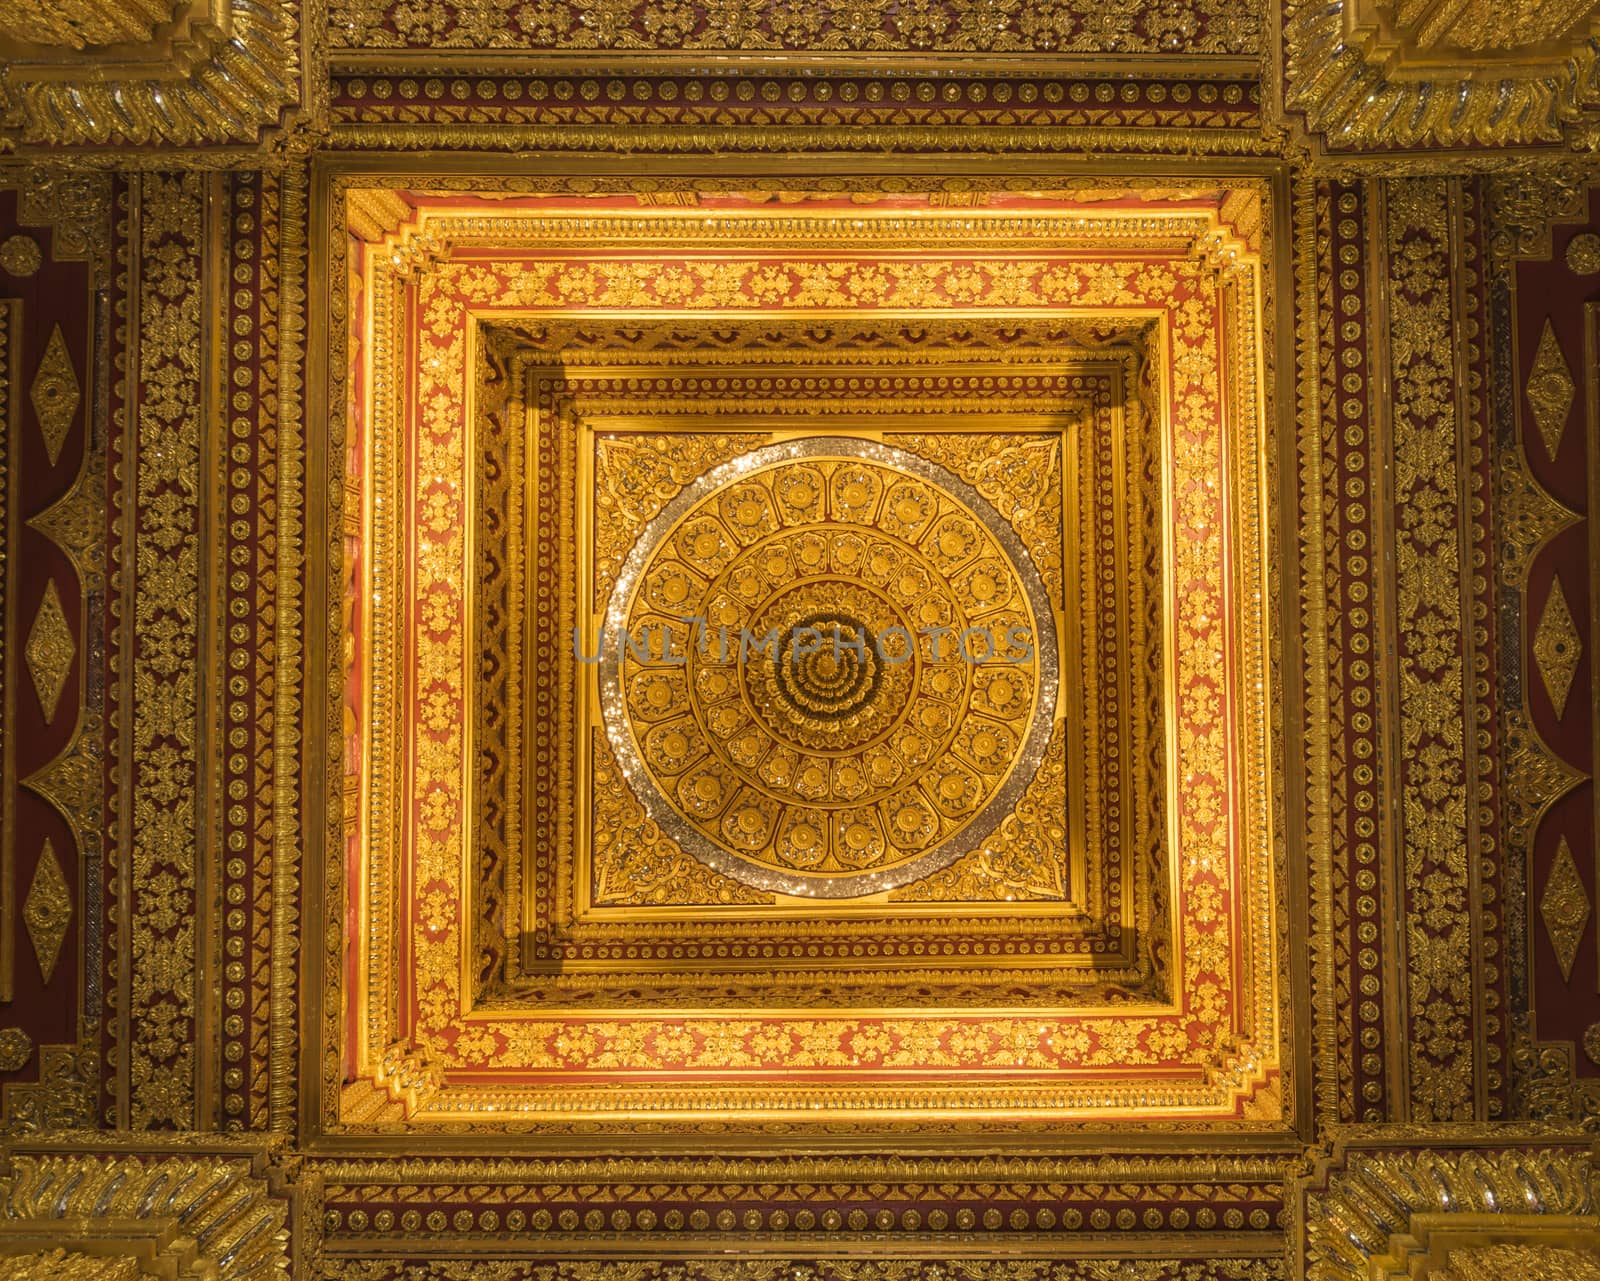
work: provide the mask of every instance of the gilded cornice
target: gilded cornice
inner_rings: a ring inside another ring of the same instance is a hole
[[[140,161],[112,148],[157,147],[167,149],[151,155],[168,168],[177,160],[170,149],[183,149],[194,162],[226,162],[239,146],[272,149],[302,110],[322,96],[320,67],[311,52],[321,39],[322,5],[289,0],[184,0],[168,20],[142,28],[133,17],[152,12],[151,0],[127,0],[93,7],[105,26],[86,25],[89,5],[74,2],[30,7],[31,17],[0,24],[0,91],[0,152],[41,147],[67,148],[123,166]]]
[[[1336,1128],[1327,1151],[1315,1159],[1311,1171],[1296,1181],[1299,1239],[1296,1250],[1306,1281],[1367,1281],[1433,1275],[1428,1265],[1442,1263],[1454,1248],[1475,1247],[1487,1242],[1593,1249],[1600,1225],[1594,1194],[1595,1157],[1590,1138],[1553,1127],[1533,1125],[1401,1125]]]
[[[1592,147],[1595,126],[1593,112],[1600,103],[1600,40],[1595,31],[1594,6],[1581,1],[1543,6],[1537,15],[1515,7],[1462,2],[1427,6],[1378,0],[1280,0],[1278,68],[1284,110],[1295,117],[1315,152],[1329,157],[1424,150],[1553,146]],[[1450,167],[1456,161],[1434,157],[1434,168]]]

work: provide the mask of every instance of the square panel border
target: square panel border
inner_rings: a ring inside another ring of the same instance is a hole
[[[476,1108],[434,1108],[424,1098],[440,1087],[427,1064],[418,1060],[418,1056],[390,1052],[384,1054],[370,1083],[395,1095],[397,1081],[411,1116],[407,1124],[413,1126],[420,1122],[426,1127],[442,1125],[449,1129],[462,1121],[470,1121]],[[1201,236],[1190,239],[1197,263],[1235,282],[1241,279],[1250,280],[1252,290],[1264,282],[1255,253],[1238,240],[1229,243],[1231,238],[1214,217]],[[1246,396],[1250,417],[1270,424],[1271,415],[1263,413],[1264,396],[1260,376],[1265,363],[1281,358],[1281,352],[1265,352],[1257,349],[1251,357],[1252,346],[1248,338],[1243,341],[1236,325],[1232,331],[1219,337],[1219,346],[1226,346],[1231,368],[1247,367],[1254,372]],[[1264,1008],[1270,1004],[1272,1026],[1277,1027],[1277,971],[1276,954],[1278,945],[1276,898],[1281,896],[1281,885],[1277,897],[1268,888],[1262,901],[1270,905],[1265,919],[1257,921],[1252,927],[1257,942],[1265,944],[1265,957],[1272,968],[1273,978],[1271,984],[1257,985],[1250,1000]],[[978,1108],[989,1122],[1030,1113],[1037,1120],[1040,1116],[1038,1107],[1045,1106],[1037,1090],[1022,1092],[1029,1097],[1020,1113],[1011,1104],[1021,1100],[1017,1092],[1003,1090],[986,1098]],[[1241,475],[1260,482],[1272,469],[1264,452],[1254,440],[1247,445],[1235,440],[1229,444],[1239,456],[1230,460],[1230,466],[1243,463]],[[1245,817],[1257,835],[1274,832],[1273,823],[1267,813],[1271,793],[1277,790],[1271,770],[1263,768],[1257,793],[1261,804]],[[1278,746],[1276,726],[1268,724],[1263,716],[1249,726],[1249,740],[1259,749],[1255,762],[1264,766],[1273,759]],[[864,1111],[857,1112],[849,1105],[843,1113],[828,1112],[843,1121],[854,1115],[852,1124],[865,1123],[869,1126],[893,1120],[895,1108],[892,1104],[886,1110],[868,1103]],[[1261,1097],[1254,1087],[1231,1090],[1232,1102],[1219,1114],[1202,1107],[1198,1113],[1191,1111],[1190,1116],[1212,1115],[1219,1120],[1230,1114],[1237,1120],[1247,1095]],[[1241,1082],[1252,1075],[1255,1068],[1246,1067],[1243,1078],[1238,1075],[1241,1064],[1235,1061],[1231,1066],[1212,1074],[1213,1085],[1226,1079]],[[1263,642],[1257,649],[1261,665],[1256,668],[1262,678],[1254,683],[1255,690],[1265,692],[1267,683],[1265,631],[1257,631]],[[1257,545],[1266,550],[1268,529],[1258,508],[1251,517]],[[1266,884],[1270,885],[1272,866],[1279,856],[1271,853],[1269,842],[1263,844],[1264,861],[1256,870],[1257,877],[1266,872]],[[1171,1091],[1163,1091],[1160,1101],[1146,1092],[1139,1096],[1142,1102],[1153,1103],[1168,1115],[1173,1114],[1169,1105],[1173,1098]],[[1250,185],[1251,180],[1235,178],[1219,185],[1213,178],[1211,186],[1221,186],[1237,197],[1240,189]],[[563,1118],[547,1117],[534,1125],[543,1132],[545,1123],[554,1131],[571,1130]],[[1251,490],[1249,497],[1264,496],[1269,506],[1273,505],[1273,494],[1262,484],[1242,486]],[[1253,615],[1253,622],[1259,628],[1262,616],[1261,597],[1257,595],[1253,609],[1246,604],[1243,612]],[[322,1109],[323,1117],[336,1129],[341,1128],[329,1108],[329,1096],[324,1089]],[[1256,1110],[1260,1117],[1281,1115],[1279,1101]],[[626,1106],[620,1114],[609,1111],[615,1102],[614,1098],[603,1105],[602,1111],[621,1119],[630,1112]],[[331,1029],[334,1025],[327,1021],[328,1003],[324,995],[321,1027]],[[1099,1115],[1105,1118],[1118,1114],[1119,1109],[1114,1105]],[[340,988],[333,966],[327,972],[335,981],[330,993]],[[1259,238],[1262,219],[1258,216],[1251,234]],[[747,1119],[759,1126],[767,1118],[752,1114]],[[510,1105],[505,1099],[489,1106],[497,1110]],[[1055,1098],[1047,1108],[1048,1113],[1060,1106],[1060,1100]],[[1137,1105],[1133,1112],[1120,1112],[1131,1120],[1138,1116]],[[333,1061],[324,1048],[322,1061],[331,1065]],[[1270,1000],[1263,1001],[1262,997],[1269,987],[1273,994]],[[1229,494],[1229,502],[1236,501],[1242,496],[1236,492]],[[1276,1080],[1276,1066],[1267,1071],[1270,1078]],[[726,1106],[726,1095],[719,1096],[718,1106]],[[343,878],[335,874],[332,884],[336,887]],[[1191,179],[1188,191],[1201,185]],[[320,188],[325,193],[329,192],[329,185],[325,181]],[[1275,1085],[1268,1093],[1278,1098]],[[1262,1067],[1263,1060],[1255,1059],[1256,1068]],[[637,1121],[641,1114],[635,1110],[631,1115]],[[1273,1033],[1272,1044],[1276,1046],[1277,1032]],[[484,186],[479,179],[470,185]],[[1241,602],[1235,600],[1232,607],[1237,608]],[[344,824],[339,829],[342,838]],[[921,1097],[928,1098],[925,1089]],[[336,338],[331,329],[329,337]],[[331,211],[331,199],[327,207]]]

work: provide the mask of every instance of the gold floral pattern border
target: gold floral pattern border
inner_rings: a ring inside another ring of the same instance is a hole
[[[1481,1113],[1504,1084],[1499,1001],[1502,971],[1485,937],[1495,920],[1492,878],[1498,826],[1491,794],[1471,785],[1490,739],[1479,726],[1493,721],[1493,688],[1482,678],[1487,631],[1473,616],[1473,552],[1481,544],[1487,494],[1485,402],[1474,389],[1484,321],[1440,282],[1480,270],[1480,250],[1467,223],[1475,214],[1472,191],[1437,178],[1388,184],[1383,245],[1387,262],[1393,477],[1400,772],[1400,884],[1404,902],[1411,1109],[1416,1119],[1465,1120]]]
[[[503,266],[448,262],[422,276],[423,290],[442,280],[468,305],[478,298],[509,308],[562,308],[581,299],[592,308],[680,307],[697,298],[725,304],[748,296],[758,307],[854,306],[867,297],[891,306],[914,298],[926,305],[1049,306],[1052,299],[1082,306],[1142,306],[1133,290],[1148,290],[1174,311],[1169,340],[1189,392],[1175,412],[1175,474],[1192,477],[1218,465],[1215,406],[1222,394],[1205,362],[1218,333],[1216,285],[1205,267],[1178,259],[1157,264],[1111,263],[1093,269],[1033,259],[865,268],[830,259],[704,264],[681,258],[654,266],[636,254],[629,260],[541,265],[537,260],[506,260]],[[457,1032],[421,1032],[426,1056],[401,1059],[376,1053],[386,1034],[367,1052],[407,1078],[409,1105],[445,1117],[460,1109],[440,1096],[439,1066],[453,1058],[513,1068],[614,1061],[638,1066],[729,1062],[757,1065],[791,1049],[791,1036],[767,1037],[764,1049],[734,1048],[730,1032],[745,1040],[770,1020],[678,1022],[653,1028],[648,1020],[604,1021],[582,1036],[568,1022],[473,1018]],[[415,572],[424,591],[454,591],[460,547],[445,514],[458,509],[463,463],[460,363],[467,352],[467,311],[454,320],[437,293],[419,308],[427,326],[442,326],[422,350],[417,395],[432,442],[421,449],[422,475],[433,477],[419,496],[418,522],[440,521]],[[1222,1015],[1231,1002],[1225,988],[1203,976],[1222,961],[1206,944],[1230,910],[1229,840],[1220,824],[1222,795],[1235,784],[1220,773],[1222,756],[1202,765],[1208,734],[1197,729],[1184,750],[1193,763],[1185,813],[1184,895],[1191,904],[1206,900],[1184,938],[1189,959],[1183,982],[1207,1020]],[[1175,581],[1184,584],[1177,679],[1194,726],[1218,726],[1214,678],[1204,670],[1225,612],[1211,578],[1224,523],[1208,511],[1217,489],[1184,481],[1179,489],[1180,545],[1171,553]],[[419,955],[421,1028],[453,1026],[460,997],[453,992],[462,920],[452,902],[459,855],[450,851],[451,809],[435,806],[418,811],[420,917],[413,940]],[[924,1020],[893,1020],[877,1032],[849,1019],[818,1025],[820,1066],[839,1053],[840,1035],[875,1038],[874,1059],[936,1051],[934,1061],[954,1065],[967,1053],[995,1054],[989,1031],[974,1040],[954,1024],[917,1030]],[[422,794],[451,795],[457,733],[448,718],[439,721],[418,753]],[[1069,1051],[1072,1063],[1120,1058],[1126,1036],[1154,1035],[1155,1022],[1115,1033],[1116,1020],[1090,1020],[1083,1048]],[[436,693],[450,690],[460,666],[443,634],[437,659],[427,657],[435,643],[424,629],[417,655]],[[1251,988],[1254,1027],[1274,1026],[1276,1014],[1269,982]],[[1060,1050],[1039,1045],[1039,1064],[1067,1063]],[[522,1106],[504,1092],[494,1096],[496,1110]],[[459,689],[436,706],[460,704]],[[1183,1051],[1175,1040],[1161,1052]],[[1189,1055],[1198,1047],[1185,1032]]]
[[[447,49],[576,53],[600,50],[616,53],[837,55],[1074,53],[1161,54],[1180,46],[1186,52],[1253,56],[1257,51],[1260,15],[1249,7],[1218,0],[1188,0],[1158,9],[1124,3],[1099,8],[1079,0],[1051,0],[1029,7],[1012,0],[985,0],[965,5],[926,0],[896,6],[885,0],[828,0],[824,3],[664,0],[432,0],[407,6],[390,0],[331,0],[329,14],[332,43],[337,50]]]

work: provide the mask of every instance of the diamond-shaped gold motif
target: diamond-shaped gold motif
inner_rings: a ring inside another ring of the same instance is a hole
[[[66,619],[55,583],[53,578],[48,584],[30,630],[24,650],[24,656],[46,722],[52,722],[76,652],[75,640]]]
[[[1560,841],[1554,865],[1547,881],[1538,907],[1565,980],[1569,980],[1576,953],[1591,912],[1589,897],[1582,882],[1565,837]]]
[[[34,948],[44,983],[50,982],[66,934],[72,911],[71,899],[65,877],[51,842],[47,839],[43,846],[31,887],[23,906],[23,919]]]
[[[1574,398],[1574,383],[1551,324],[1547,319],[1536,351],[1526,388],[1527,399],[1549,456],[1553,460],[1557,452]]]
[[[1562,717],[1582,651],[1582,642],[1564,596],[1559,579],[1554,579],[1537,627],[1531,649],[1542,680],[1558,719]]]
[[[51,465],[56,466],[66,436],[81,399],[80,385],[59,325],[53,331],[31,388],[30,396]]]

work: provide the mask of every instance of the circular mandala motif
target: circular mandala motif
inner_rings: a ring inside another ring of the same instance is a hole
[[[847,898],[889,889],[934,872],[977,845],[1008,814],[1044,752],[1056,708],[1056,639],[1044,586],[1016,536],[980,495],[944,469],[905,452],[860,439],[822,438],[765,447],[712,470],[681,492],[643,532],[620,574],[606,617],[601,682],[606,731],[625,774],[648,814],[689,853],[737,880],[777,892]]]
[[[1593,1023],[1588,1026],[1583,1035],[1582,1042],[1586,1054],[1593,1064],[1600,1067],[1600,1023]]]
[[[26,235],[16,234],[0,243],[0,268],[15,277],[28,277],[34,274],[42,264],[42,254],[36,241]]]
[[[27,1033],[19,1028],[9,1027],[0,1030],[0,1072],[9,1072],[18,1070],[27,1064],[32,1054],[33,1044]]]
[[[1569,269],[1578,275],[1586,275],[1600,272],[1600,237],[1592,233],[1583,233],[1573,237],[1568,244],[1565,256]]]

